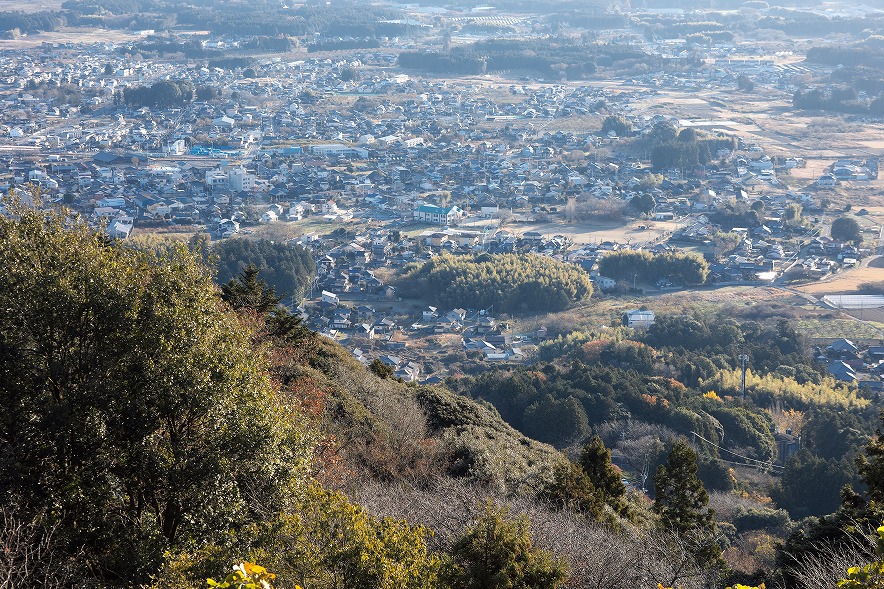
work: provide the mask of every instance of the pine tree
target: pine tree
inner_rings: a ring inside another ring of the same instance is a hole
[[[654,476],[655,494],[654,511],[659,515],[661,524],[664,528],[677,534],[690,544],[695,555],[700,562],[711,564],[721,563],[721,549],[715,538],[716,530],[714,511],[708,508],[709,496],[698,476],[697,455],[685,440],[680,440],[675,442],[665,465],[661,465]]]
[[[251,309],[263,315],[274,309],[282,299],[276,295],[274,289],[266,285],[264,281],[258,279],[259,269],[250,263],[239,275],[221,287],[223,300],[236,310]]]
[[[629,517],[629,508],[625,498],[626,489],[620,472],[611,462],[611,455],[610,450],[606,448],[600,437],[594,436],[589,444],[583,447],[580,457],[580,464],[604,502],[611,506],[617,513],[625,517]]]
[[[564,565],[554,560],[550,554],[533,546],[529,535],[527,518],[510,519],[507,509],[498,509],[489,503],[476,525],[468,530],[462,538],[456,542],[452,549],[453,560],[448,568],[445,586],[455,589],[555,589],[567,575]]]

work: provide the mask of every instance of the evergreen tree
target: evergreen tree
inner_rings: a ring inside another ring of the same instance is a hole
[[[655,492],[654,511],[659,515],[662,527],[677,534],[692,545],[693,552],[700,562],[711,564],[721,562],[721,549],[715,539],[716,526],[713,511],[708,508],[709,496],[697,475],[698,469],[696,453],[685,440],[679,440],[674,443],[665,465],[660,465],[654,477]]]
[[[580,466],[573,463],[569,460],[564,460],[556,465],[553,474],[553,480],[547,483],[538,495],[539,499],[556,507],[568,509],[588,515],[594,518],[600,517],[602,511],[603,503],[601,495],[590,479]]]
[[[303,429],[266,377],[267,358],[250,345],[250,331],[234,314],[224,310],[204,267],[183,246],[157,255],[107,243],[103,235],[62,213],[48,213],[13,202],[0,221],[0,353],[0,465],[0,501],[21,516],[53,526],[52,536],[66,553],[76,554],[98,585],[138,586],[155,573],[168,552],[233,533],[266,514],[285,510],[312,457],[312,433]]]
[[[550,554],[533,546],[529,535],[527,518],[509,519],[507,509],[497,509],[490,503],[479,520],[452,548],[452,561],[445,586],[455,589],[553,589],[566,577],[564,565],[554,560]]]
[[[628,516],[629,512],[628,505],[625,499],[625,486],[622,480],[621,472],[611,463],[611,454],[599,436],[594,436],[590,442],[582,448],[580,459],[580,464],[597,492],[605,502],[621,515]]]
[[[263,279],[258,279],[259,269],[250,263],[239,275],[221,287],[222,299],[229,304],[236,310],[249,309],[263,315],[274,309],[281,302],[281,297],[276,296],[274,288],[266,285]]]

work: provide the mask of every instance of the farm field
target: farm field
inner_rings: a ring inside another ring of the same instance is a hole
[[[827,294],[839,294],[857,291],[863,283],[884,281],[884,257],[878,257],[873,260],[865,267],[848,270],[840,273],[830,280],[812,283],[796,287],[796,289],[806,293],[821,296]]]

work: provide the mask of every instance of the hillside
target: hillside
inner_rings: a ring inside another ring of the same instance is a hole
[[[541,347],[548,363],[493,372],[440,386],[405,384],[363,366],[338,344],[305,328],[251,268],[218,289],[199,256],[182,245],[151,253],[111,242],[74,218],[10,202],[0,229],[0,400],[0,499],[3,503],[0,569],[13,586],[205,587],[205,578],[223,578],[237,562],[258,562],[276,574],[276,586],[440,589],[507,586],[628,589],[661,583],[688,589],[762,580],[784,587],[816,587],[807,570],[823,571],[836,581],[843,573],[841,545],[855,562],[867,562],[872,554],[866,531],[882,521],[884,446],[870,435],[876,402],[820,373],[789,324],[740,323],[728,317],[662,317],[645,334],[617,328],[553,340]],[[750,351],[758,375],[749,374],[746,399],[736,397],[733,351]],[[780,424],[802,429],[806,445],[789,460],[776,456],[790,439],[774,430]],[[242,565],[233,577],[272,580],[262,568]],[[567,455],[536,437],[568,449]]]

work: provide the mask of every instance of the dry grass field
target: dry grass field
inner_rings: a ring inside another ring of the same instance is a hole
[[[844,271],[829,280],[803,285],[797,288],[803,292],[817,296],[822,296],[828,294],[841,294],[857,291],[862,284],[872,282],[879,282],[884,281],[884,257],[878,257],[865,267]]]
[[[0,0],[0,11],[40,12],[46,10],[57,10],[61,8],[63,0]]]
[[[62,28],[58,31],[26,35],[14,40],[0,40],[0,49],[24,49],[38,47],[44,43],[70,43],[75,44],[118,43],[142,38],[138,35],[119,30],[114,30],[83,28],[71,28]]]

